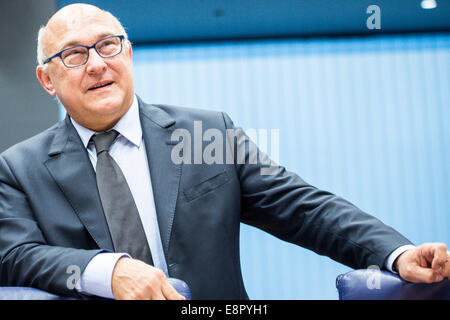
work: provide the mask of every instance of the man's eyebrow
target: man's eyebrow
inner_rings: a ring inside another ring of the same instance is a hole
[[[84,46],[81,42],[80,40],[77,40],[73,39],[75,40],[69,40],[68,42],[62,43],[64,44],[60,47],[60,51],[74,46]],[[113,33],[107,32],[100,34],[97,36],[97,40],[90,45],[106,37],[113,35]]]

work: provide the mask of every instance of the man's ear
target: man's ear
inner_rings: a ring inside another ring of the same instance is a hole
[[[129,57],[132,58],[132,52],[133,54],[132,50],[132,46],[130,41],[128,40],[127,39],[127,44],[126,48],[128,52]]]
[[[51,79],[47,72],[44,70],[42,66],[37,66],[36,70],[36,74],[37,78],[42,86],[50,95],[54,96],[56,95],[56,91],[55,90]]]

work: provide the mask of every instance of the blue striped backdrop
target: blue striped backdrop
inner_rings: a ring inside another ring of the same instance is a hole
[[[136,91],[145,101],[227,111],[237,125],[247,129],[280,129],[280,163],[312,184],[342,196],[400,231],[415,243],[442,241],[450,244],[450,106],[450,34],[427,34],[358,38],[305,40],[281,40],[160,46],[140,46],[134,48],[134,70]],[[328,258],[281,241],[252,227],[241,225],[241,251],[244,280],[251,299],[338,299],[334,281],[337,275],[350,270]]]

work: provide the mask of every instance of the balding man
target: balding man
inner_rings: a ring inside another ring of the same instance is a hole
[[[39,32],[37,79],[49,94],[58,98],[67,111],[66,119],[40,134],[14,146],[0,155],[0,284],[36,287],[62,295],[82,297],[97,296],[120,299],[183,299],[167,281],[168,276],[182,279],[189,284],[194,299],[247,299],[240,268],[239,247],[239,224],[243,222],[260,228],[282,239],[308,248],[354,268],[376,265],[398,272],[405,279],[416,282],[434,282],[450,276],[450,265],[445,244],[426,244],[416,247],[396,231],[337,196],[310,186],[295,174],[277,166],[270,174],[260,174],[266,163],[259,158],[253,163],[245,136],[224,113],[146,104],[135,95],[132,74],[132,47],[120,22],[109,13],[91,5],[75,4],[60,9]],[[196,121],[200,121],[204,130],[213,129],[226,138],[230,131],[235,133],[223,147],[223,153],[231,152],[231,162],[220,161],[194,164],[174,161],[172,133],[194,134]],[[73,282],[73,270],[78,270],[80,277]]]

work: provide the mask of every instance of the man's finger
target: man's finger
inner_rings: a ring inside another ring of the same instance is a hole
[[[446,262],[442,271],[442,275],[450,279],[450,251],[447,251],[447,253]]]
[[[444,278],[441,274],[436,272],[432,269],[428,268],[424,268],[419,266],[415,266],[410,268],[406,274],[402,275],[401,275],[404,280],[415,283],[421,283],[419,282],[428,283],[439,282],[443,280]]]
[[[433,257],[431,266],[434,271],[440,273],[443,271],[447,258],[447,249],[445,244],[437,243],[439,244],[433,244],[430,249]]]
[[[186,298],[178,293],[168,281],[166,282],[165,282],[162,288],[162,292],[167,300],[186,300]]]
[[[152,296],[151,300],[167,300],[165,296],[161,293],[159,293],[155,294],[154,296]]]

